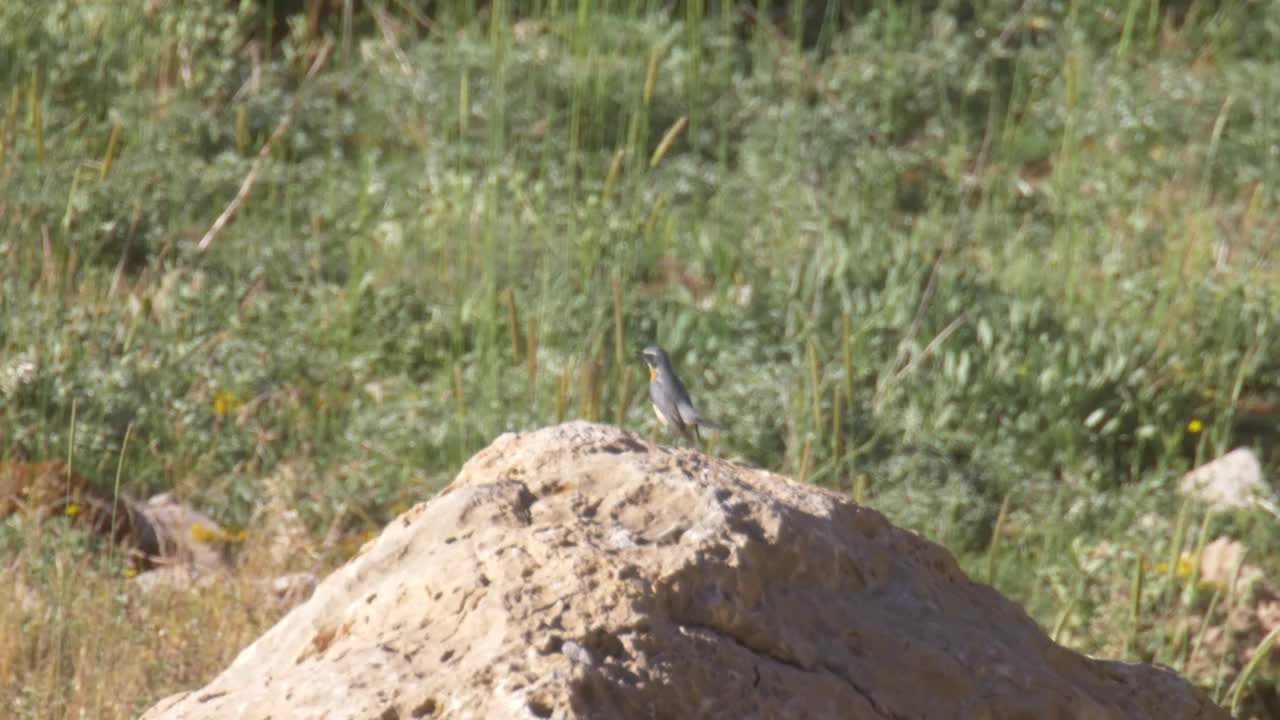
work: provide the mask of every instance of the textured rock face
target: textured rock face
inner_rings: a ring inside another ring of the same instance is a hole
[[[151,709],[146,718],[854,718],[1226,718],[1202,693],[1167,669],[1090,659],[1053,644],[1016,604],[966,578],[945,550],[832,493],[689,451],[652,446],[630,433],[604,426],[572,423],[532,433],[504,435],[470,461],[446,492],[404,513],[204,689],[167,698]]]

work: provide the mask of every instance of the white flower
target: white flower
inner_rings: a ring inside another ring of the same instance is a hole
[[[12,396],[23,386],[31,384],[35,380],[36,370],[35,363],[23,355],[18,355],[0,371],[0,395]]]

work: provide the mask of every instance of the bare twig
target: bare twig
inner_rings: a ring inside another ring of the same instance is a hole
[[[404,0],[395,0],[396,4],[409,16],[410,16],[419,27],[428,32],[432,32],[436,29],[435,24],[431,19],[423,15],[415,8],[413,4]]]
[[[769,18],[761,16],[749,2],[740,2],[737,8],[739,14],[765,31],[768,38],[781,54],[797,62],[805,79],[810,80],[812,89],[825,96],[829,95],[825,84],[820,81],[817,70],[810,60],[802,53],[797,52],[794,40],[787,37],[785,33],[774,23]],[[803,35],[803,27],[794,29],[798,35]]]
[[[918,305],[917,311],[909,330],[900,343],[895,364],[901,364],[909,351],[909,344],[919,331],[927,311],[935,295],[941,265],[946,253],[945,248],[936,255],[931,268],[930,274]]]
[[[199,252],[204,253],[216,237],[246,201],[273,147],[287,132],[291,126],[302,96],[305,83],[315,77],[325,64],[333,46],[332,38],[326,38],[325,42],[312,63],[282,119],[270,137],[260,150],[249,172],[245,177],[235,197],[198,243],[197,248]]]
[[[895,373],[891,376],[882,373],[873,397],[873,408],[878,409],[885,398],[891,386],[907,374],[916,363],[916,357],[909,357],[911,343],[919,331],[936,292],[941,265],[948,250],[944,247],[936,256],[912,322],[906,333],[899,342],[896,355],[891,365],[885,369]]]
[[[900,381],[908,375],[926,358],[967,320],[967,315],[963,312],[950,323],[918,354],[912,357],[911,361],[895,375],[895,382]]]
[[[388,17],[384,11],[376,7],[371,7],[372,14],[381,31],[388,46],[391,50],[400,67],[402,75],[407,79],[413,79],[414,72],[406,56],[400,49],[394,30]]]

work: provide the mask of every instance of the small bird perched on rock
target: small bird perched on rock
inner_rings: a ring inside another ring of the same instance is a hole
[[[697,426],[718,430],[722,429],[718,424],[702,416],[694,406],[686,388],[673,370],[668,354],[661,347],[649,346],[641,352],[650,372],[650,383],[649,388],[652,404],[659,421],[663,426],[675,429],[690,443],[700,441]]]

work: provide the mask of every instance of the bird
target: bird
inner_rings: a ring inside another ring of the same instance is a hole
[[[702,416],[694,406],[685,386],[676,375],[667,352],[657,346],[649,346],[641,352],[650,372],[649,392],[652,404],[659,421],[663,426],[678,431],[690,444],[701,440],[698,430],[699,426],[717,430],[721,429],[720,425]]]

